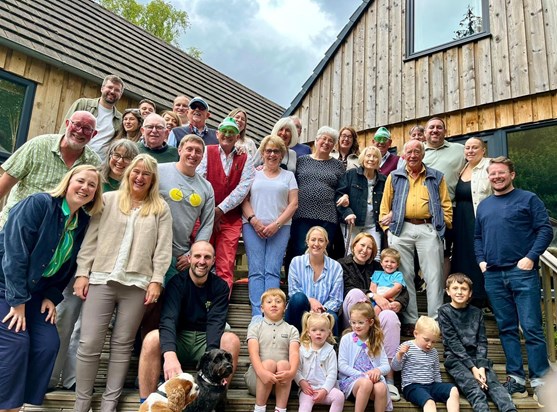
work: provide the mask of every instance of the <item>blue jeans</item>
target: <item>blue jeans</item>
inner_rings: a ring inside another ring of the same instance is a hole
[[[258,236],[251,224],[245,223],[243,226],[243,238],[248,261],[248,280],[249,296],[252,309],[252,316],[261,315],[261,296],[267,289],[280,287],[280,272],[286,248],[290,234],[290,226],[283,226],[270,238],[265,239]]]
[[[290,297],[285,313],[285,317],[284,318],[287,323],[297,328],[301,335],[303,329],[302,318],[305,312],[308,312],[312,309],[308,298],[303,292],[298,292]],[[333,317],[335,321],[333,332],[334,336],[338,337],[338,313],[330,310],[327,310]]]
[[[485,288],[493,309],[499,331],[499,335],[506,357],[506,371],[508,375],[525,379],[522,359],[521,346],[518,327],[520,322],[525,340],[529,370],[529,376],[531,380],[542,378],[549,370],[545,337],[542,329],[541,297],[539,275],[537,269],[529,270],[523,270],[516,267],[508,270],[500,271],[489,271],[484,272]]]

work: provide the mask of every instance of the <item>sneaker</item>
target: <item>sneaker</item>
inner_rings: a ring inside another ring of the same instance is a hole
[[[534,393],[533,398],[538,404],[539,408],[544,408],[545,404],[544,399],[545,392],[544,389],[544,385],[539,385],[535,387],[534,388]]]
[[[391,399],[393,402],[397,402],[400,401],[400,395],[398,390],[396,386],[392,384],[387,384]]]
[[[513,378],[509,376],[507,376],[507,380],[506,381],[503,385],[511,396],[513,398],[525,398],[528,396],[528,392],[526,390],[525,385],[523,385],[519,383]]]

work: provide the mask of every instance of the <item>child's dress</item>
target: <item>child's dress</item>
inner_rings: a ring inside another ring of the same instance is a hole
[[[362,378],[365,372],[375,368],[379,368],[381,372],[381,376],[380,381],[387,387],[385,376],[390,370],[388,359],[382,347],[380,357],[371,357],[368,353],[366,344],[359,339],[356,333],[352,332],[343,336],[340,343],[338,364],[339,372],[339,387],[347,399],[352,394],[352,390],[358,378]],[[387,389],[387,402],[386,411],[392,411],[393,407],[388,388]]]

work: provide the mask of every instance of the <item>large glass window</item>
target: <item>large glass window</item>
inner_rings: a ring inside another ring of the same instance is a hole
[[[467,42],[488,33],[488,0],[407,0],[407,56],[419,55],[453,46],[454,44]]]
[[[29,128],[29,121],[31,113],[35,90],[35,83],[2,70],[0,70],[0,161],[6,159],[18,147],[26,141]]]

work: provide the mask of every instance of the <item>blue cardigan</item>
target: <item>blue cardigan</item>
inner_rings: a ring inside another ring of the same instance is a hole
[[[34,293],[50,300],[56,305],[63,300],[62,292],[75,272],[76,268],[76,257],[84,237],[89,221],[89,216],[81,207],[78,212],[78,224],[74,233],[74,244],[71,256],[54,276],[47,278],[41,277],[53,256],[63,232],[65,224],[65,217],[62,210],[63,198],[55,198],[46,193],[35,193],[21,201],[12,208],[5,226],[0,232],[0,289],[5,289],[5,300],[12,308],[29,301]]]

